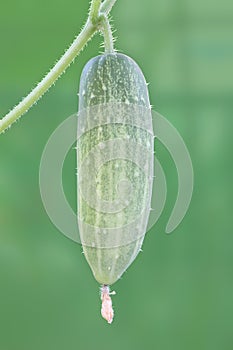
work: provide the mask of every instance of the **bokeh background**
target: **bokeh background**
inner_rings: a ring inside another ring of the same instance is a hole
[[[156,143],[157,155],[166,173],[168,188],[166,207],[158,222],[146,236],[143,251],[121,280],[114,285],[117,294],[114,298],[115,320],[110,327],[99,315],[100,305],[98,285],[93,278],[79,245],[60,234],[49,220],[41,203],[38,181],[38,171],[42,151],[51,133],[67,117],[77,111],[77,91],[81,71],[87,60],[100,52],[101,37],[96,36],[66,73],[33,109],[0,138],[0,350],[7,350],[122,349],[170,349],[229,350],[233,348],[233,261],[232,188],[233,74],[233,3],[229,0],[218,2],[207,0],[143,0],[118,0],[112,12],[116,33],[118,50],[132,56],[141,66],[149,83],[151,102],[156,110],[166,117],[181,133],[191,154],[195,175],[195,186],[190,209],[180,226],[170,235],[165,235],[165,227],[174,204],[177,191],[177,176],[174,163],[163,145]],[[0,20],[0,116],[2,116],[36,84],[73,39],[86,19],[89,0],[76,1],[16,0],[1,3]],[[71,204],[75,209],[75,151],[71,150],[65,162],[63,174],[64,189]]]

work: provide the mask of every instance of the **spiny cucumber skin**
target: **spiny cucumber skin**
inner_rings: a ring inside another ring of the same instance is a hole
[[[107,103],[121,103],[120,108],[124,108],[124,104],[132,104],[145,107],[150,108],[147,85],[144,77],[140,69],[134,61],[126,55],[115,53],[98,56],[90,60],[86,65],[83,70],[80,82],[79,97],[79,112],[95,106],[100,105],[100,111]],[[132,163],[127,164],[122,160],[118,161],[118,170],[116,171],[115,166],[116,162],[114,159],[111,163],[104,165],[102,174],[100,174],[96,188],[106,200],[114,200],[116,195],[115,190],[120,177],[127,176],[135,187],[135,194],[132,205],[125,209],[121,218],[116,218],[116,215],[99,212],[92,208],[78,192],[78,214],[79,218],[89,224],[100,228],[103,232],[104,227],[118,227],[127,224],[132,217],[140,214],[140,206],[145,205],[146,179],[141,175],[134,178],[137,167]],[[85,235],[88,234],[80,229],[80,234],[83,245],[83,252],[91,268],[95,278],[99,283],[110,285],[117,281],[136,257],[141,247],[145,232],[143,231],[140,235],[134,236],[137,238],[129,243],[127,243],[115,240],[115,246],[106,248],[102,247],[100,242],[103,237],[102,233],[96,235],[92,246],[85,244]],[[101,127],[101,133],[97,127],[87,131],[79,138],[77,150],[78,165],[86,157],[92,148],[99,144],[108,140],[120,139],[124,140],[128,136],[143,147],[149,144],[152,151],[151,162],[153,162],[153,136],[146,130],[136,126],[122,123],[101,125],[101,112],[97,114]],[[81,184],[88,189],[88,183]],[[126,159],[129,150],[125,149]],[[78,186],[81,187],[81,185],[78,178]],[[86,118],[90,117],[86,111]],[[146,189],[151,192],[151,187]]]
[[[138,65],[129,57],[125,55],[117,53],[112,54],[107,54],[98,56],[91,59],[85,66],[82,73],[80,81],[79,98],[79,111],[85,108],[95,105],[113,102],[130,103],[147,107],[150,107],[147,85],[144,77]]]

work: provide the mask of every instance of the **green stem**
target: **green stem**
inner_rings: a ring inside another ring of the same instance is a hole
[[[104,42],[105,50],[106,53],[112,53],[114,52],[114,48],[113,43],[114,41],[111,28],[109,21],[106,16],[107,15],[102,15],[101,18],[101,30],[103,34],[104,38]]]
[[[102,13],[106,13],[104,14],[108,15],[114,5],[116,1],[117,0],[105,0],[102,4],[101,9],[100,7],[100,12]]]
[[[90,14],[84,27],[78,36],[73,42],[66,52],[49,72],[42,80],[29,94],[26,98],[25,98],[17,105],[2,119],[0,119],[0,134],[3,132],[32,107],[54,83],[62,74],[83,48],[96,31],[101,29],[104,33],[106,49],[107,53],[113,51],[111,28],[108,22],[107,16],[116,0],[106,0],[102,3],[101,0],[92,0]],[[103,19],[103,26],[101,22]]]
[[[89,14],[89,17],[91,21],[94,25],[98,22],[99,16],[100,8],[102,1],[100,0],[95,0],[93,1],[92,1]]]
[[[83,29],[77,38],[73,42],[70,47],[55,65],[36,87],[32,90],[26,98],[25,98],[6,115],[0,122],[0,133],[6,129],[19,118],[25,113],[35,104],[52,85],[66,69],[82,49],[95,32],[95,27],[88,20]]]

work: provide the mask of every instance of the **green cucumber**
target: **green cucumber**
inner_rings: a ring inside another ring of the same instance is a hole
[[[134,60],[125,55],[117,53],[99,55],[91,59],[84,68],[80,79],[77,152],[78,176],[78,221],[81,241],[84,254],[90,266],[96,280],[103,285],[110,285],[117,281],[139,253],[145,235],[150,209],[153,175],[153,162],[154,140],[150,105],[147,85],[142,72]]]

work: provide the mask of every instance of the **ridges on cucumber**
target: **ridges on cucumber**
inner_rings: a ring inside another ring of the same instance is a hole
[[[128,56],[118,53],[99,55],[90,60],[84,68],[81,76],[79,94],[78,139],[77,148],[78,178],[78,217],[80,236],[85,256],[97,281],[104,286],[110,285],[117,281],[136,257],[141,248],[149,215],[153,173],[153,132],[149,98],[146,81],[138,65]]]

